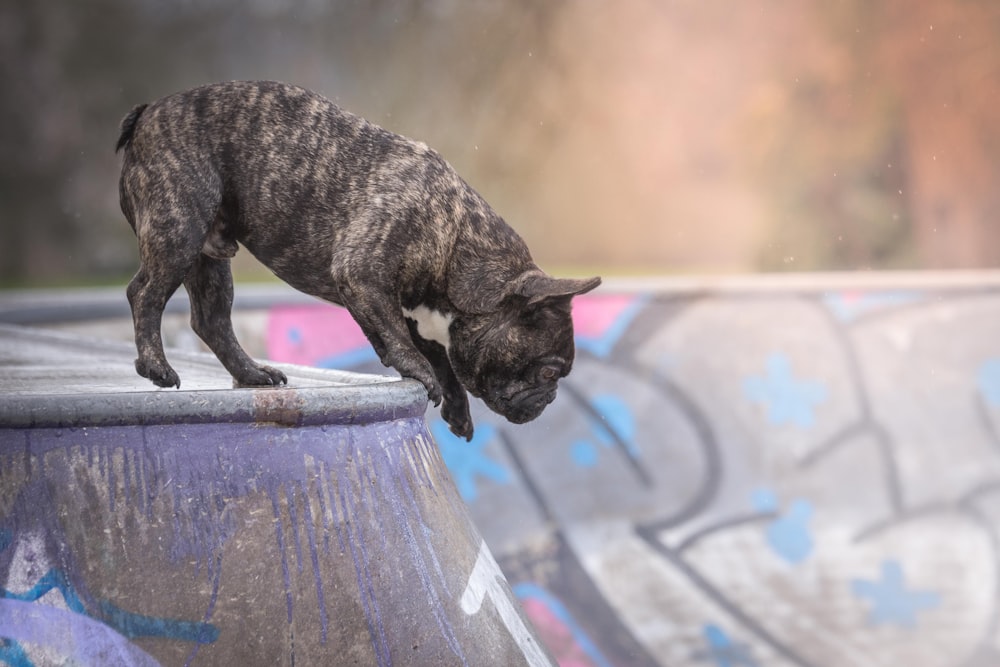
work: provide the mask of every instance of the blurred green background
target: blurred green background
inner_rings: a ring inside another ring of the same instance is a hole
[[[628,274],[706,272],[974,268],[1000,266],[1000,5],[994,0],[880,1],[570,0],[293,1],[6,0],[0,14],[0,285],[101,283],[123,280],[136,269],[134,239],[117,206],[118,157],[112,153],[120,119],[132,105],[212,80],[274,78],[307,86],[389,129],[424,141],[438,149],[526,239],[540,265],[553,270]],[[238,266],[245,278],[267,275],[241,251]]]

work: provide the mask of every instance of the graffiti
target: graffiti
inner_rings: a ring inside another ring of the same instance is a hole
[[[0,639],[0,662],[4,663],[12,667],[33,667],[33,663],[19,643],[11,639]]]
[[[155,665],[160,664],[128,641],[143,637],[157,637],[200,644],[216,642],[219,630],[210,624],[147,616],[124,610],[107,600],[98,599],[93,610],[88,609],[64,572],[58,569],[50,569],[28,589],[20,593],[0,587],[0,635],[6,642],[0,653],[1,658],[15,667],[27,667],[34,664],[22,647],[21,642],[42,646],[87,665],[111,664],[109,656],[121,656],[120,664]],[[50,603],[38,603],[52,592],[58,592],[63,609]],[[4,531],[9,537],[0,546],[9,545],[13,540],[12,531]]]
[[[758,667],[758,663],[751,656],[748,647],[734,641],[719,627],[708,623],[703,630],[705,642],[708,646],[703,650],[697,651],[694,655],[695,660],[710,663],[718,667]]]
[[[505,587],[500,583],[507,581],[485,542],[483,542],[464,591],[460,598],[460,604],[463,611],[470,616],[478,614],[486,598],[491,601],[503,623],[522,651],[530,667],[546,667],[551,664],[543,650],[534,639],[514,605]]]
[[[877,314],[891,308],[903,306],[921,302],[924,298],[923,294],[915,291],[895,290],[879,290],[875,291],[853,290],[827,292],[822,298],[822,302],[836,318],[845,323],[851,323],[869,314]]]
[[[626,332],[633,319],[640,313],[648,300],[646,296],[606,294],[596,294],[584,299],[578,299],[574,306],[573,319],[577,347],[599,358],[607,358],[619,340]]]
[[[821,384],[797,379],[793,376],[789,359],[781,353],[774,353],[768,357],[765,376],[756,376],[746,379],[744,383],[744,391],[749,400],[765,405],[768,419],[774,425],[792,424],[804,428],[814,426],[814,409],[826,399],[827,391]]]
[[[96,667],[100,665],[124,665],[140,667],[154,667],[160,663],[106,625],[79,614],[48,606],[21,602],[14,600],[0,600],[0,634],[4,635],[8,644],[0,654],[12,667],[28,667],[35,664],[22,647],[21,642],[35,644],[57,653],[60,657],[78,664]]]
[[[496,438],[496,430],[491,424],[483,424],[477,428],[471,441],[458,440],[452,436],[444,420],[438,419],[432,422],[430,427],[435,439],[440,445],[441,454],[453,477],[463,499],[471,503],[478,498],[477,479],[481,477],[499,484],[509,483],[512,478],[510,471],[500,463],[486,454],[485,449]]]
[[[19,594],[0,588],[0,604],[9,600],[25,602],[36,602],[51,591],[56,590],[61,594],[63,603],[68,607],[69,611],[99,620],[130,640],[140,637],[157,637],[199,643],[213,643],[218,637],[218,630],[210,624],[144,616],[123,610],[106,600],[98,600],[96,613],[89,613],[80,597],[68,582],[66,575],[61,571],[53,569],[48,571],[30,590]],[[46,608],[43,615],[53,611]]]
[[[980,392],[990,407],[1000,407],[1000,358],[986,360],[979,370],[977,378]]]
[[[564,667],[571,665],[577,667],[611,667],[611,664],[566,608],[564,604],[549,592],[537,585],[528,583],[521,583],[514,587],[514,592],[520,601],[528,616],[539,630],[546,645],[555,656],[558,663]]]
[[[331,656],[348,649],[359,664],[397,665],[399,654],[427,650],[432,664],[485,664],[491,654],[505,662],[523,650],[530,664],[548,664],[491,555],[461,510],[464,506],[422,417],[412,416],[381,423],[307,426],[294,429],[220,423],[116,426],[110,429],[34,429],[14,436],[45,456],[24,457],[27,447],[0,448],[0,517],[9,528],[0,531],[0,663],[20,667],[70,662],[83,665],[227,664],[231,656],[247,655],[256,664],[326,664]],[[479,556],[467,581],[466,563]],[[486,600],[495,612],[479,613]],[[14,441],[9,431],[1,433],[5,443]],[[149,608],[170,613],[135,613]]]
[[[360,328],[345,309],[322,305],[310,306],[276,306],[270,310],[266,334],[268,358],[324,368],[352,368],[367,363],[378,362],[377,357]],[[314,335],[319,331],[325,332],[321,337]]]
[[[881,565],[880,579],[873,581],[857,579],[851,582],[852,591],[859,597],[871,601],[869,620],[872,625],[879,625],[885,623],[893,623],[905,628],[916,628],[918,613],[939,607],[942,598],[938,593],[932,592],[907,590],[901,565],[897,560],[886,560]]]
[[[594,398],[586,415],[591,427],[591,439],[576,440],[572,445],[571,455],[574,463],[581,467],[594,467],[599,461],[599,448],[612,449],[620,442],[627,456],[633,460],[640,456],[635,440],[635,423],[628,407],[619,397],[612,395],[601,395]]]
[[[809,529],[809,521],[813,513],[813,505],[807,501],[798,498],[792,502],[784,514],[780,514],[777,499],[770,489],[762,489],[755,492],[754,506],[760,512],[774,515],[774,519],[769,522],[766,529],[767,541],[776,554],[791,564],[801,563],[813,552],[814,540]]]
[[[808,294],[726,295],[597,293],[573,300],[578,355],[573,374],[561,384],[559,398],[532,424],[512,427],[474,402],[473,417],[485,434],[471,448],[439,425],[432,432],[481,531],[512,578],[522,604],[561,665],[721,665],[725,666],[878,664],[945,665],[996,664],[1000,656],[1000,444],[1000,293],[971,289],[940,294],[910,290],[855,290]],[[329,335],[328,330],[298,326],[300,352]],[[319,352],[279,359],[319,365],[334,352]],[[895,640],[883,631],[917,626],[920,635]],[[349,369],[382,373],[379,365],[360,360]],[[977,576],[947,577],[951,567]],[[928,661],[931,654],[955,660]]]

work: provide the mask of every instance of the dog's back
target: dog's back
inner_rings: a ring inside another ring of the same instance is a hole
[[[349,199],[353,189],[366,189],[384,165],[394,163],[405,156],[430,153],[426,146],[385,130],[343,110],[318,94],[285,83],[266,82],[231,82],[212,84],[170,95],[152,103],[136,106],[123,120],[116,150],[126,149],[123,170],[175,164],[188,171],[209,170],[219,177],[228,195],[238,197],[245,207],[280,208],[290,214],[307,203]]]
[[[222,257],[233,255],[238,240],[285,281],[302,290],[326,298],[332,298],[313,277],[328,276],[331,265],[347,266],[359,259],[349,256],[351,248],[363,245],[370,256],[372,245],[355,237],[379,238],[382,257],[366,258],[390,267],[404,254],[436,257],[443,265],[447,254],[446,241],[454,237],[456,224],[469,212],[490,216],[488,207],[437,153],[422,144],[383,129],[302,88],[275,82],[228,82],[198,87],[136,108],[123,120],[118,145],[126,151],[120,186],[123,212],[135,228],[138,215],[172,219],[195,218],[201,226],[205,254]],[[407,253],[414,242],[424,246],[420,253]],[[182,201],[188,210],[176,210]]]

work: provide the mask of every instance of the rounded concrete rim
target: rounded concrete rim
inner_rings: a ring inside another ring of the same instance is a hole
[[[0,393],[0,428],[53,428],[196,423],[245,423],[280,426],[367,424],[421,416],[425,413],[428,399],[425,388],[416,380],[283,364],[271,364],[283,370],[290,379],[305,378],[314,381],[310,386],[253,387],[186,390],[157,390],[87,394],[63,392],[24,392]],[[0,324],[0,333],[11,339],[39,339],[81,349],[87,348],[130,356],[134,355],[134,347],[128,343],[90,339],[70,334]],[[170,350],[171,359],[191,364],[219,366],[214,356],[208,353]]]
[[[120,393],[92,396],[69,394],[7,396],[0,405],[0,428],[45,428],[144,425],[189,423],[248,423],[279,426],[348,425],[388,421],[423,416],[428,398],[424,387],[414,380],[399,380],[383,383],[301,388],[280,388]]]

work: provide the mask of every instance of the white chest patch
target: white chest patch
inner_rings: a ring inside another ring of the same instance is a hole
[[[438,311],[430,309],[422,304],[411,310],[403,308],[404,316],[416,322],[419,335],[426,340],[440,343],[448,351],[450,344],[449,328],[454,316],[450,314],[444,314]]]

